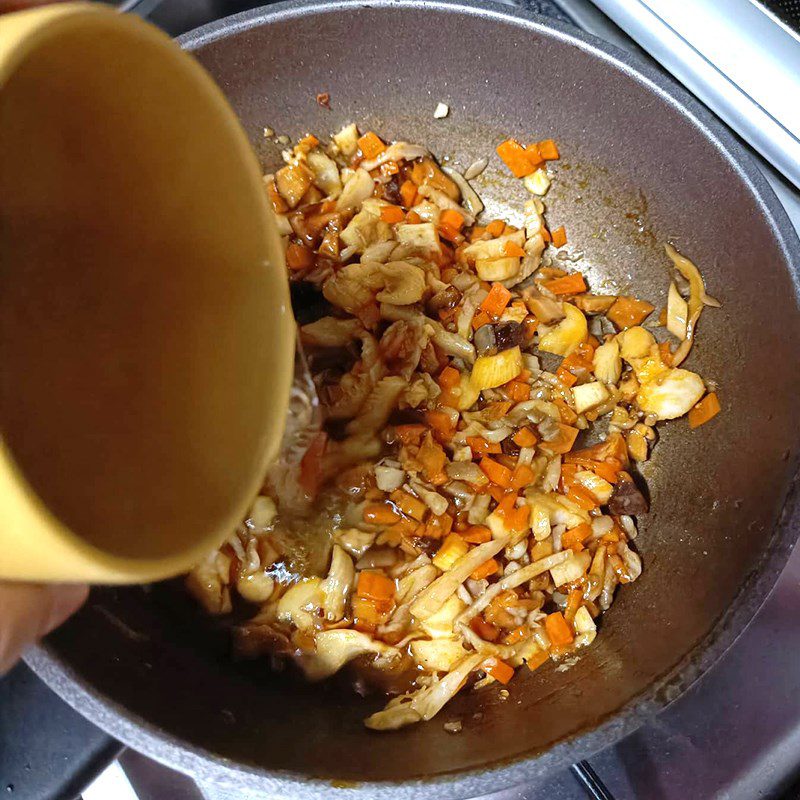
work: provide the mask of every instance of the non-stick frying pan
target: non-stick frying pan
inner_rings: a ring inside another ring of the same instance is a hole
[[[264,125],[292,135],[329,132],[352,120],[390,137],[420,141],[461,168],[492,151],[502,137],[557,138],[563,155],[548,204],[550,222],[569,229],[570,249],[595,288],[629,289],[656,302],[664,300],[669,274],[661,243],[670,240],[702,267],[710,291],[724,306],[706,311],[690,364],[719,383],[724,412],[711,424],[691,433],[683,420],[664,425],[654,459],[644,467],[653,503],[636,542],[646,569],[634,586],[622,587],[595,643],[570,670],[520,670],[505,701],[494,688],[459,695],[434,721],[389,734],[368,732],[361,719],[382,703],[380,697],[362,698],[336,684],[308,687],[271,673],[265,663],[231,664],[225,629],[204,619],[175,586],[97,591],[88,607],[32,657],[31,664],[54,689],[98,724],[144,753],[203,779],[301,797],[342,795],[455,798],[478,794],[526,781],[602,748],[651,717],[709,668],[753,616],[789,555],[800,521],[796,496],[800,331],[797,237],[761,175],[734,139],[685,93],[650,67],[588,36],[519,11],[488,4],[380,0],[359,4],[324,1],[272,6],[215,23],[183,38],[225,90],[267,167],[279,159],[278,150],[263,138]],[[475,184],[495,215],[520,207],[524,192],[494,162]],[[440,99],[452,108],[448,119],[433,120],[433,110]],[[442,722],[462,719],[461,734],[446,733]],[[319,92],[330,93],[330,111],[315,102]]]

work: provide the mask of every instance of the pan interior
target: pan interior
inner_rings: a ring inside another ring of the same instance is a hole
[[[673,101],[613,61],[548,30],[508,17],[442,6],[385,4],[280,12],[269,25],[245,26],[202,43],[195,53],[224,89],[268,169],[280,162],[278,148],[263,137],[264,125],[294,138],[310,131],[323,135],[353,121],[386,137],[420,142],[461,170],[482,156],[491,164],[474,185],[496,215],[518,212],[526,196],[520,184],[507,178],[492,150],[504,137],[557,138],[563,156],[547,203],[550,225],[567,225],[570,251],[596,291],[629,292],[663,305],[670,277],[662,243],[669,240],[702,267],[709,291],[724,305],[703,315],[698,344],[687,366],[718,382],[724,412],[710,425],[691,433],[685,421],[664,424],[655,457],[643,470],[651,489],[653,512],[641,522],[637,544],[646,570],[636,585],[621,589],[595,643],[570,670],[519,671],[504,702],[495,689],[459,696],[435,721],[385,736],[368,733],[360,720],[380,703],[331,686],[307,687],[270,674],[266,664],[230,664],[224,631],[206,622],[173,587],[98,592],[91,606],[54,638],[52,648],[83,680],[147,723],[219,757],[260,769],[345,780],[401,780],[474,769],[535,753],[599,724],[663,678],[709,634],[765,558],[783,502],[798,441],[796,354],[800,348],[798,302],[789,267],[773,223],[743,174],[709,135]],[[461,735],[445,733],[442,722],[462,719]],[[438,100],[451,106],[447,119],[432,119]],[[330,111],[315,102],[319,92],[330,93]]]

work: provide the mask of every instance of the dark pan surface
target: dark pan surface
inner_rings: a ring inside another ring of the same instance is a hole
[[[265,124],[290,135],[330,132],[353,120],[389,136],[419,141],[462,167],[491,152],[502,137],[557,138],[563,155],[548,206],[551,225],[567,224],[572,253],[584,252],[581,266],[596,287],[632,288],[652,301],[665,300],[669,274],[661,243],[669,239],[702,267],[711,293],[723,300],[723,309],[706,311],[700,326],[700,343],[687,365],[719,383],[724,412],[713,424],[691,434],[684,420],[664,425],[655,458],[645,469],[654,505],[637,541],[646,570],[636,585],[621,590],[594,646],[568,671],[519,672],[506,702],[493,689],[458,697],[434,722],[385,736],[366,732],[360,720],[381,703],[330,688],[297,687],[268,673],[266,664],[230,665],[223,633],[210,633],[186,600],[165,587],[97,592],[92,605],[31,658],[34,666],[59,693],[108,730],[147,754],[202,777],[298,797],[323,796],[335,780],[351,782],[347,794],[458,797],[482,793],[526,780],[597,750],[642,723],[707,669],[752,616],[771,587],[796,537],[797,509],[792,490],[797,457],[800,329],[797,291],[798,241],[765,181],[730,135],[670,81],[627,55],[573,30],[495,5],[379,2],[282,4],[213,24],[183,39],[225,90],[267,166],[276,161],[278,152],[262,138]],[[504,177],[495,158],[476,186],[495,212],[521,207],[523,189]],[[431,115],[438,100],[450,103],[451,116],[436,122]],[[463,719],[464,729],[457,737],[443,731],[442,722]],[[328,91],[332,110],[320,108],[314,95]]]

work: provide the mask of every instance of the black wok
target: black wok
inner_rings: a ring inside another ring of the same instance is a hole
[[[596,642],[571,670],[520,671],[504,703],[493,689],[457,696],[444,714],[464,722],[460,736],[444,732],[441,719],[391,734],[369,733],[360,720],[382,702],[331,686],[307,687],[270,674],[265,664],[231,664],[225,632],[209,624],[172,586],[96,591],[88,607],[30,658],[32,666],[63,697],[105,729],[142,752],[200,778],[302,798],[356,793],[362,796],[462,798],[519,783],[586,756],[642,724],[701,676],[747,624],[772,586],[796,538],[800,517],[796,497],[800,331],[797,236],[760,173],[731,135],[671,81],[632,57],[570,28],[491,4],[420,2],[335,3],[322,1],[272,6],[215,23],[183,38],[224,89],[267,167],[280,157],[262,135],[265,124],[290,135],[329,132],[352,120],[390,136],[422,142],[463,167],[491,152],[502,137],[557,138],[563,155],[549,200],[549,221],[565,225],[594,287],[632,288],[655,303],[665,298],[669,274],[661,243],[670,240],[702,267],[710,292],[722,299],[723,308],[705,312],[691,366],[719,383],[724,412],[713,424],[691,433],[684,421],[665,424],[655,457],[645,468],[654,507],[636,539],[646,570],[634,586],[622,588]],[[524,191],[493,166],[475,183],[493,215],[520,205]],[[447,120],[433,120],[432,111],[440,99],[452,107]],[[330,93],[330,111],[315,102],[319,92]]]

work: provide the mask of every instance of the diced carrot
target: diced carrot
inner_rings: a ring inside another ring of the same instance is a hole
[[[560,155],[556,143],[551,138],[538,142],[538,151],[544,160],[556,160],[560,158]]]
[[[579,589],[574,589],[570,591],[567,600],[567,604],[564,613],[565,618],[567,622],[572,623],[576,614],[582,603],[583,599],[583,592]]]
[[[529,637],[531,634],[530,628],[526,625],[522,625],[509,632],[503,639],[503,643],[509,645],[518,643]]]
[[[406,517],[403,517],[397,522],[387,530],[398,537],[398,543],[400,539],[414,535],[414,534],[420,523],[415,520]]]
[[[492,221],[486,226],[486,230],[492,237],[497,238],[502,235],[506,227],[506,223],[502,220],[497,219]]]
[[[523,178],[535,171],[537,165],[523,146],[517,141],[513,139],[508,139],[500,144],[496,149],[498,155],[517,178]]]
[[[437,229],[440,236],[445,239],[456,244],[460,244],[464,239],[463,235],[456,229],[449,225],[444,223],[440,223]]]
[[[391,602],[385,601],[380,604],[369,598],[356,596],[352,598],[352,606],[354,621],[354,627],[358,630],[369,633],[373,632],[377,626],[383,623],[387,618],[392,607]]]
[[[498,454],[503,452],[500,443],[491,443],[481,437],[466,437],[466,443],[472,449],[473,457],[491,454]]]
[[[367,504],[363,511],[363,518],[365,523],[384,525],[390,525],[399,521],[401,517],[394,509],[391,505],[384,503]]]
[[[550,232],[550,236],[553,244],[556,248],[564,246],[567,242],[567,238],[566,231],[564,226],[561,226]]]
[[[422,218],[413,210],[407,213],[406,218],[406,223],[411,224],[418,224],[422,222]]]
[[[496,485],[506,489],[511,486],[512,473],[508,468],[497,462],[487,457],[483,457],[480,463],[480,467],[490,481]]]
[[[434,441],[430,433],[428,433],[417,455],[417,459],[422,467],[425,477],[431,482],[437,485],[440,485],[446,482],[446,477],[443,471],[448,460],[445,452],[439,443]]]
[[[394,430],[397,438],[405,445],[418,443],[426,429],[424,425],[418,424],[397,425]]]
[[[473,317],[471,324],[473,330],[476,330],[484,325],[491,323],[491,318],[486,312],[482,310],[478,310]]]
[[[426,411],[425,419],[428,425],[434,430],[446,437],[451,436],[455,430],[451,417],[446,413],[437,409]]]
[[[465,541],[472,544],[479,544],[491,541],[492,537],[491,531],[488,527],[482,526],[472,526],[460,534]]]
[[[525,250],[520,246],[514,242],[508,240],[503,247],[503,253],[505,257],[513,257],[524,258],[526,254]]]
[[[439,219],[440,223],[449,226],[457,231],[460,231],[464,224],[464,218],[461,213],[454,209],[445,209],[441,214]]]
[[[494,511],[498,516],[505,519],[512,515],[516,507],[517,495],[514,493],[507,493],[502,497]]]
[[[526,151],[533,164],[534,164],[538,167],[545,161],[540,151],[538,143],[533,143],[526,146]]]
[[[520,447],[530,448],[535,446],[538,441],[536,434],[527,426],[520,429],[511,439]]]
[[[619,464],[615,465],[609,462],[595,462],[589,466],[589,469],[601,478],[614,485],[618,480],[621,467]]]
[[[529,382],[533,376],[531,370],[524,367],[517,377],[517,380],[524,382]]]
[[[314,254],[311,249],[301,244],[295,243],[290,243],[287,249],[286,258],[287,264],[291,270],[299,270],[311,267],[314,263]]]
[[[505,490],[501,487],[494,484],[490,484],[487,490],[490,495],[496,502],[501,503],[505,496]]]
[[[577,543],[582,543],[592,535],[592,527],[587,523],[582,523],[577,526],[566,531],[562,535],[562,545],[563,549],[568,549],[572,547]]]
[[[438,384],[443,389],[451,389],[460,384],[460,372],[453,367],[448,365],[443,369],[439,375]]]
[[[580,484],[574,483],[568,486],[567,497],[582,509],[587,511],[595,509],[599,505],[595,496],[590,491]]]
[[[570,484],[574,482],[577,473],[579,469],[579,465],[572,464],[564,460],[562,463],[560,473],[560,480],[561,490],[565,492]]]
[[[454,523],[453,517],[446,513],[438,516],[432,514],[426,525],[425,531],[425,535],[431,538],[438,539],[444,538],[450,534]]]
[[[552,237],[550,232],[545,225],[542,225],[540,231],[545,244],[552,243]]]
[[[469,236],[470,242],[474,242],[480,240],[484,237],[486,230],[485,226],[474,225],[471,230]]]
[[[432,563],[439,569],[446,571],[452,568],[469,550],[469,544],[460,536],[456,533],[450,533],[445,539],[443,543],[432,559]]]
[[[509,529],[516,532],[522,532],[530,529],[531,509],[526,503],[515,508],[513,512],[506,519],[506,524]]]
[[[500,630],[495,626],[485,621],[481,615],[478,615],[470,620],[470,626],[476,634],[486,641],[494,641],[500,636]]]
[[[267,193],[271,203],[274,212],[282,214],[289,211],[289,206],[278,191],[274,179],[271,179],[266,185]]]
[[[500,283],[493,283],[488,294],[481,304],[479,308],[491,317],[499,317],[503,312],[507,306],[512,296],[510,291]]]
[[[511,401],[499,401],[497,402],[491,403],[484,407],[483,412],[484,418],[487,420],[495,420],[503,418],[510,410],[512,406]]]
[[[500,566],[496,559],[491,558],[475,569],[471,575],[472,580],[481,580],[495,574],[499,570]]]
[[[665,366],[671,367],[673,362],[673,355],[670,344],[667,340],[659,344],[659,352],[661,359]]]
[[[559,428],[559,435],[556,439],[549,441],[543,441],[539,444],[541,448],[554,455],[568,453],[572,448],[577,438],[579,431],[578,429],[562,423],[556,423]]]
[[[534,337],[539,325],[539,320],[533,315],[529,314],[523,321],[523,335],[526,341],[531,341]]]
[[[298,481],[302,489],[312,498],[316,496],[321,486],[324,475],[322,469],[322,458],[326,450],[328,437],[325,432],[320,432],[314,438],[309,445],[300,462],[300,472]]]
[[[423,521],[427,508],[423,502],[399,488],[391,493],[390,498],[395,505],[403,514],[419,521]]]
[[[535,475],[530,466],[522,464],[516,467],[512,475],[511,488],[516,490],[520,490],[525,488],[533,482]]]
[[[577,272],[544,283],[543,286],[556,295],[565,295],[582,293],[587,291],[587,287],[582,273]]]
[[[718,396],[714,391],[708,394],[690,410],[688,416],[690,429],[694,429],[708,422],[720,412],[721,408],[719,401]]]
[[[362,154],[366,160],[375,158],[386,149],[386,144],[374,132],[370,131],[362,135],[358,140],[358,144]]]
[[[361,571],[358,576],[356,594],[361,597],[368,598],[378,602],[390,600],[394,597],[396,588],[394,581],[379,572],[371,571]]]
[[[541,651],[534,654],[526,659],[526,663],[529,669],[532,671],[536,669],[548,661],[550,657],[547,651]]]
[[[662,327],[666,327],[668,319],[668,311],[666,306],[661,308],[661,310],[657,319],[658,325]]]
[[[569,644],[573,641],[574,637],[571,629],[561,612],[555,612],[545,617],[545,628],[552,644],[557,646],[561,646]]]
[[[403,205],[407,208],[409,208],[416,204],[417,192],[417,187],[411,180],[405,180],[399,190]]]
[[[300,140],[299,140],[295,146],[296,151],[307,154],[319,144],[319,140],[313,134],[309,134]]]
[[[564,424],[571,425],[577,421],[578,415],[562,398],[556,398],[553,402],[558,408],[561,420]]]
[[[530,385],[518,380],[513,380],[506,385],[506,391],[513,402],[518,403],[530,399],[530,393],[531,389]]]
[[[390,224],[402,223],[405,218],[405,212],[398,206],[392,205],[389,205],[381,207],[381,220]]]
[[[496,680],[504,685],[509,683],[514,674],[514,668],[499,658],[492,656],[483,663],[481,668],[489,675]]]
[[[595,347],[587,341],[579,344],[573,352],[562,360],[560,367],[566,370],[569,370],[576,374],[581,371],[591,371],[593,368],[593,360]]]
[[[593,472],[600,477],[612,484],[618,481],[621,464],[595,460],[581,456],[580,451],[577,453],[566,455],[564,459],[565,465],[577,464]]]
[[[619,296],[606,313],[606,317],[618,328],[621,330],[641,324],[650,313],[654,310],[654,306],[648,303],[629,296]]]
[[[556,375],[561,382],[568,388],[573,386],[577,381],[577,377],[562,366],[559,367],[556,372]]]

